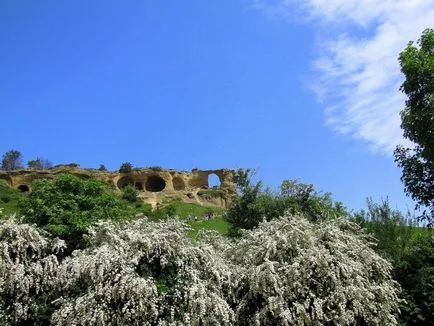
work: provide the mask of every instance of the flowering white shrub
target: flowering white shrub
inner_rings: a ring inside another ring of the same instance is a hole
[[[246,232],[232,252],[231,260],[244,268],[245,287],[238,299],[236,310],[238,325],[396,325],[395,313],[399,301],[397,295],[397,285],[390,277],[391,265],[375,253],[370,247],[367,237],[353,224],[342,221],[331,221],[315,224],[301,217],[285,217],[261,224],[256,230]]]
[[[353,225],[343,222],[330,222],[322,224],[313,224],[300,217],[286,217],[262,224],[255,230],[246,232],[241,239],[233,241],[211,232],[203,232],[196,243],[186,236],[187,226],[177,221],[153,223],[144,219],[122,224],[102,222],[89,230],[86,249],[76,251],[59,262],[64,245],[60,240],[52,239],[35,227],[23,224],[14,218],[0,222],[0,325],[3,319],[12,325],[50,323],[54,325],[333,325],[354,325],[359,322],[371,325],[396,325],[393,314],[397,306],[397,288],[390,278],[390,265],[371,250],[367,240]]]
[[[144,219],[119,226],[106,222],[92,229],[88,238],[91,247],[82,251],[76,251],[73,257],[67,258],[60,267],[58,281],[67,295],[57,301],[59,307],[53,315],[53,324],[60,325],[82,324],[87,325],[105,325],[110,324],[135,325],[232,325],[234,321],[234,313],[224,298],[226,293],[235,287],[232,284],[232,271],[210,246],[194,243],[185,236],[186,226],[179,222],[151,223]]]
[[[14,217],[0,221],[0,301],[4,315],[3,319],[8,323],[14,324],[31,319],[38,319],[37,315],[44,314],[49,296],[52,291],[52,284],[55,279],[59,263],[56,255],[60,254],[65,247],[64,242],[58,239],[49,239],[45,233],[30,225],[19,223],[21,222]]]

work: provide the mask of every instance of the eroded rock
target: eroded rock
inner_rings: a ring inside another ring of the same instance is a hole
[[[120,192],[122,188],[128,185],[134,186],[139,192],[138,198],[145,202],[155,205],[160,202],[169,199],[202,204],[210,204],[223,207],[227,207],[236,193],[235,186],[233,182],[233,172],[229,169],[205,170],[193,169],[191,172],[174,170],[137,169],[130,173],[125,173],[102,171],[91,169],[83,169],[76,165],[64,165],[48,170],[32,170],[28,169],[9,171],[0,171],[0,179],[3,183],[7,183],[12,187],[20,190],[24,192],[31,191],[31,184],[33,180],[44,178],[54,178],[57,174],[64,173],[68,173],[81,178],[94,178],[106,182]],[[214,187],[210,189],[208,181],[209,176],[215,174],[221,182],[220,187]]]

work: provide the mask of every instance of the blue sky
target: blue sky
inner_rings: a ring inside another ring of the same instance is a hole
[[[382,6],[359,6],[357,1],[332,0],[326,8],[320,0],[299,1],[295,0],[147,1],[55,1],[5,0],[0,2],[0,152],[18,148],[26,161],[41,155],[56,164],[76,162],[83,167],[98,167],[102,162],[110,169],[117,169],[122,162],[129,161],[136,166],[158,165],[163,167],[189,170],[196,167],[200,169],[250,167],[258,171],[257,175],[266,185],[277,187],[283,179],[300,178],[302,182],[312,183],[320,190],[328,191],[350,208],[363,208],[367,195],[377,199],[388,196],[401,210],[412,204],[404,195],[399,170],[393,161],[392,150],[401,141],[398,112],[403,107],[403,99],[397,89],[401,78],[396,58],[407,42],[418,37],[434,16],[434,6],[428,1],[417,0],[411,9],[404,1],[384,1]],[[404,22],[400,14],[409,12],[414,15]],[[395,11],[391,14],[388,5],[394,4]]]

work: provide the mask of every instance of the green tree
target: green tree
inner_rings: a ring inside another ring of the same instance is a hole
[[[374,248],[376,252],[388,260],[393,264],[392,276],[399,283],[402,289],[401,296],[406,301],[400,303],[400,320],[402,325],[423,325],[434,324],[434,238],[431,229],[420,227],[409,212],[405,215],[398,210],[392,208],[387,199],[378,204],[367,198],[367,209],[354,213],[353,220],[364,228],[368,233],[376,238],[377,242]]]
[[[16,150],[10,150],[3,155],[1,165],[1,169],[6,170],[14,170],[23,168],[22,161],[22,157],[20,152]]]
[[[230,234],[234,235],[238,235],[240,229],[252,229],[258,225],[264,218],[263,214],[258,206],[258,198],[261,192],[262,186],[261,180],[253,184],[251,179],[254,174],[254,171],[250,169],[239,169],[233,172],[233,179],[237,188],[238,196],[231,204],[225,217],[226,221],[230,223],[231,227],[230,230]]]
[[[418,41],[418,47],[411,41],[405,50],[400,53],[399,60],[405,79],[400,89],[404,92],[407,97],[405,108],[401,112],[401,126],[404,132],[404,137],[414,143],[414,147],[408,148],[399,145],[395,151],[395,160],[402,169],[402,180],[405,186],[406,193],[416,201],[418,208],[425,208],[420,219],[430,225],[434,224],[434,29],[426,29]]]
[[[49,160],[42,158],[39,157],[34,160],[29,160],[27,164],[28,168],[32,169],[41,170],[48,169],[52,167],[54,165]]]
[[[308,184],[300,183],[298,179],[292,180],[284,180],[280,187],[280,199],[285,202],[285,209],[290,210],[290,212],[294,214],[298,213],[302,213],[310,220],[315,222],[320,221],[325,219],[340,218],[347,216],[348,214],[344,206],[341,202],[336,202],[334,201],[330,192],[322,192],[315,190],[314,184]]]
[[[232,203],[229,208],[225,219],[230,223],[230,235],[239,235],[239,229],[252,229],[256,227],[264,220],[268,221],[284,215],[287,210],[291,214],[302,214],[311,221],[316,222],[328,219],[347,216],[346,208],[339,202],[334,202],[330,193],[323,193],[316,191],[313,185],[300,183],[298,180],[284,180],[277,194],[268,189],[263,191],[261,182],[252,182],[253,171],[249,169],[245,170],[240,169],[234,172],[233,179],[237,186],[238,196]]]
[[[123,163],[122,163],[119,169],[119,172],[122,173],[131,173],[133,168],[133,165],[129,162],[125,162]]]
[[[25,197],[20,205],[21,213],[25,215],[26,222],[34,223],[48,232],[65,240],[68,244],[68,249],[72,250],[80,246],[81,239],[86,229],[96,221],[104,219],[120,219],[122,215],[126,214],[119,198],[102,181],[90,179],[81,179],[75,176],[67,174],[62,174],[53,179],[41,179],[35,180],[32,184],[32,191],[29,195]]]
[[[100,164],[99,168],[97,169],[100,171],[107,171],[107,169],[104,164]]]

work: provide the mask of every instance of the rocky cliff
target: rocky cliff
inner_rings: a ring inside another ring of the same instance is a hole
[[[23,192],[31,191],[32,183],[33,180],[43,178],[54,178],[57,174],[64,173],[68,173],[83,178],[94,178],[108,183],[115,189],[120,192],[124,186],[130,185],[134,186],[139,192],[139,199],[154,206],[158,203],[168,199],[179,200],[185,202],[204,204],[210,204],[225,207],[226,208],[235,194],[235,186],[232,179],[232,170],[228,169],[208,170],[203,170],[193,169],[191,172],[168,169],[153,169],[149,168],[135,169],[130,173],[125,173],[102,171],[91,169],[82,169],[77,165],[65,165],[46,170],[29,170],[31,169],[8,171],[0,171],[0,179],[4,180],[12,187],[18,189]],[[213,174],[217,176],[221,183],[219,187],[214,187],[210,188],[208,180],[209,176]]]

